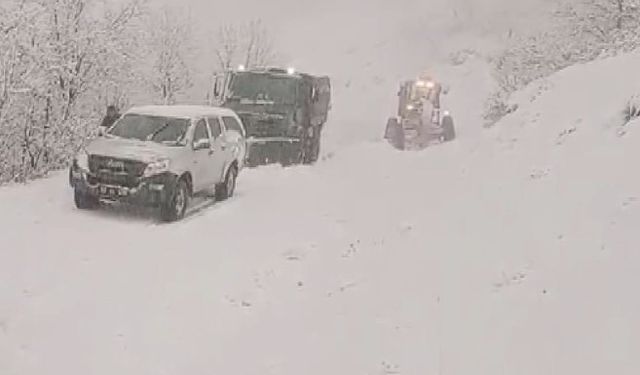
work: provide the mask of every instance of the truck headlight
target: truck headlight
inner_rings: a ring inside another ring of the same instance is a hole
[[[144,177],[148,177],[163,173],[168,171],[169,169],[170,163],[168,159],[164,159],[166,160],[161,160],[153,162],[147,165],[143,175]]]
[[[81,150],[75,157],[73,161],[76,167],[84,171],[89,171],[89,157],[88,153],[84,150]]]

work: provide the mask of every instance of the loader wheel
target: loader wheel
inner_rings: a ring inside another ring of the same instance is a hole
[[[384,136],[385,139],[389,140],[393,139],[394,136],[398,125],[398,120],[395,118],[390,118],[387,123]]]
[[[456,136],[454,124],[453,120],[451,116],[445,116],[442,120],[443,136],[443,140],[446,142],[454,140]]]
[[[400,122],[395,118],[389,119],[385,133],[385,138],[396,148],[400,150],[404,150],[405,146],[405,138],[404,131]]]

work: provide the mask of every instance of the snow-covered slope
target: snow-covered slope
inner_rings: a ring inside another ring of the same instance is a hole
[[[0,375],[67,374],[261,374],[637,374],[640,369],[640,304],[633,291],[638,282],[640,203],[640,180],[632,164],[640,155],[640,122],[619,127],[619,113],[626,98],[640,88],[631,78],[640,62],[638,53],[571,68],[526,89],[516,98],[521,109],[489,130],[419,153],[399,153],[383,143],[365,141],[339,150],[314,167],[270,168],[248,171],[240,178],[238,196],[173,225],[157,225],[146,215],[112,209],[95,212],[75,211],[64,173],[26,186],[0,187]],[[468,81],[453,82],[461,86],[486,79],[484,74],[470,68]],[[461,101],[452,93],[452,105],[464,109],[476,104]]]

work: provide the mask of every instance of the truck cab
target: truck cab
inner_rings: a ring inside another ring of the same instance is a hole
[[[234,110],[242,119],[247,131],[248,152],[246,162],[248,167],[276,163],[287,165],[304,163],[311,164],[317,161],[320,151],[321,135],[323,127],[327,120],[330,107],[331,93],[330,81],[328,77],[319,77],[296,72],[292,69],[269,68],[265,69],[231,71],[216,77],[212,90],[214,104]]]

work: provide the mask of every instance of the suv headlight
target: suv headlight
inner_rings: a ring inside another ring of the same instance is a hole
[[[75,157],[73,161],[76,166],[80,169],[84,171],[89,171],[89,157],[88,153],[84,150],[81,150]]]
[[[168,159],[164,159],[166,160],[161,160],[153,162],[149,164],[148,164],[144,172],[144,177],[148,177],[163,173],[168,171],[169,169],[170,163]]]

